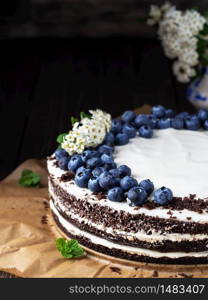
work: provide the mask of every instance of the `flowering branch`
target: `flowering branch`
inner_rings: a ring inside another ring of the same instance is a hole
[[[174,74],[180,82],[188,82],[190,78],[196,75],[196,68],[198,64],[207,65],[208,63],[208,26],[206,17],[201,15],[198,11],[192,8],[183,12],[177,9],[168,2],[160,7],[155,5],[151,5],[149,14],[150,18],[146,21],[148,25],[158,25],[158,36],[161,41],[165,54],[169,59],[174,59],[173,66],[173,72]]]

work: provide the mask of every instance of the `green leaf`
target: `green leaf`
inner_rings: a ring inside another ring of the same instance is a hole
[[[71,120],[72,127],[77,121],[78,123],[78,119],[72,116],[70,120]]]
[[[60,238],[56,240],[56,246],[59,251],[62,251],[63,247],[64,249],[65,244],[65,240],[62,238]]]
[[[85,118],[91,118],[91,116],[90,115],[83,112],[81,112],[80,115],[81,120]]]
[[[59,251],[62,255],[63,257],[68,258],[74,258],[78,257],[83,256],[84,252],[83,247],[82,249],[78,242],[78,241],[73,239],[71,240],[65,240],[64,238],[60,238],[56,240],[56,246]]]
[[[204,39],[202,34],[198,37],[197,50],[199,55],[199,59],[202,64],[203,65],[207,65],[208,63],[208,58],[207,54],[208,46],[208,40]],[[208,31],[208,26],[207,29],[204,29]]]
[[[63,134],[59,134],[59,136],[58,136],[56,141],[60,144],[63,142],[64,138],[67,134],[68,133],[61,133]]]
[[[41,181],[40,175],[30,170],[26,169],[22,171],[21,176],[18,181],[21,186],[26,187],[39,187],[40,185],[40,179]]]

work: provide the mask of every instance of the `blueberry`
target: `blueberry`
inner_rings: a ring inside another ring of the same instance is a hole
[[[84,169],[80,172],[76,173],[75,179],[75,183],[80,187],[83,188],[87,188],[88,186],[88,182],[91,176],[91,174],[90,170],[85,168],[86,169]]]
[[[117,164],[115,163],[111,163],[113,164],[106,164],[103,166],[107,171],[117,168]]]
[[[126,176],[122,178],[120,182],[120,185],[123,190],[126,191],[133,187],[138,185],[138,183],[136,179],[130,176]]]
[[[113,120],[112,123],[111,131],[114,133],[119,133],[120,132],[122,128],[122,124],[121,120]]]
[[[117,181],[115,177],[114,177],[110,174],[108,172],[108,174],[104,176],[102,173],[99,178],[99,183],[102,188],[106,190],[107,190],[117,185]]]
[[[86,169],[84,166],[79,167],[76,171],[76,175],[78,172],[81,172]]]
[[[63,170],[67,170],[68,169],[69,157],[63,157],[58,160],[58,164],[59,168],[61,168]]]
[[[203,109],[199,110],[199,111],[197,115],[200,120],[205,121],[207,118],[208,120],[208,110]]]
[[[160,105],[155,105],[157,106],[153,106],[152,109],[152,114],[154,115],[158,118],[164,117],[165,115],[165,109],[164,107]]]
[[[108,192],[108,199],[115,202],[120,202],[124,200],[125,199],[124,194],[121,188],[119,187],[115,187],[111,189]]]
[[[205,130],[208,130],[208,120],[205,120],[203,126]]]
[[[149,121],[148,115],[143,114],[139,114],[135,119],[134,122],[136,127],[138,128],[144,125],[149,125],[150,123],[150,119]]]
[[[175,117],[175,118],[171,120],[171,127],[175,129],[183,129],[184,127],[184,119],[180,117]]]
[[[131,170],[128,166],[124,165],[122,165],[118,167],[119,174],[119,178],[120,176],[121,178],[126,176],[130,176],[131,174]]]
[[[161,205],[165,205],[169,203],[172,199],[173,198],[173,194],[171,190],[170,189],[165,187],[160,187],[162,188],[158,189],[154,192],[153,199],[155,202]]]
[[[99,178],[97,177],[91,177],[89,180],[88,185],[88,189],[93,192],[97,192],[101,191],[101,188],[99,184]]]
[[[116,177],[120,177],[120,173],[118,169],[117,168],[109,170],[109,172],[112,176]]]
[[[127,134],[129,138],[134,138],[136,135],[136,129],[131,125],[127,124],[126,123],[122,129],[122,133],[123,133]]]
[[[116,135],[115,142],[116,145],[125,145],[129,143],[129,138],[127,134],[124,133],[120,133]]]
[[[70,160],[68,164],[68,169],[74,171],[74,172],[80,167],[83,165],[83,161],[81,155],[75,154],[77,155],[73,155]]]
[[[139,187],[141,187],[145,190],[148,195],[149,195],[153,192],[154,188],[154,184],[148,179],[144,180],[143,180],[139,183]]]
[[[138,129],[140,137],[148,138],[152,138],[153,134],[153,131],[151,127],[146,125],[143,126]]]
[[[189,116],[191,117],[187,117],[185,120],[185,125],[188,130],[198,130],[200,127],[200,121],[197,116]]]
[[[121,117],[122,121],[126,122],[124,123],[129,123],[130,122],[136,117],[136,113],[132,111],[125,111]]]
[[[112,147],[108,145],[102,145],[98,148],[98,152],[101,154],[105,153],[111,155],[112,154],[114,150],[113,147]]]
[[[150,114],[152,115],[148,115],[149,121],[149,126],[153,129],[157,128],[158,123],[159,119],[154,115]]]
[[[114,162],[114,161],[113,157],[105,153],[103,155],[102,153],[101,159],[104,164],[113,164]]]
[[[144,204],[147,200],[148,195],[147,194],[145,190],[142,187],[136,186],[132,188],[128,191],[128,192],[127,196],[133,206],[138,206]]]
[[[87,168],[94,168],[102,166],[103,164],[102,160],[98,157],[94,157],[92,158],[87,160],[86,163]]]
[[[113,145],[115,141],[115,137],[113,133],[112,132],[108,132],[105,137],[104,141],[104,145],[105,143],[109,145]]]
[[[99,179],[103,178],[109,175],[109,172],[106,170],[99,175]]]
[[[92,171],[92,175],[95,177],[101,176],[99,175],[105,171],[105,168],[103,167],[97,167]]]
[[[94,158],[92,157],[97,157],[98,156],[98,152],[94,150],[85,150],[82,154],[82,158],[83,162],[85,162],[89,159]]]
[[[168,109],[166,110],[165,111],[165,117],[168,118],[173,118],[174,116],[175,115],[173,110],[172,109]]]
[[[176,118],[180,118],[184,119],[189,116],[189,113],[187,112],[182,112],[178,114],[177,113]]]
[[[158,129],[166,129],[171,127],[171,119],[169,118],[162,118],[158,120]]]
[[[61,159],[63,157],[69,157],[69,154],[63,149],[60,148],[55,151],[55,156],[57,160]]]

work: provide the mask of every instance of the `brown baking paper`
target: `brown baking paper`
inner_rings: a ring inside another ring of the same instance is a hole
[[[94,278],[103,277],[107,278],[116,277],[186,277],[208,277],[208,267],[204,265],[185,266],[149,264],[134,262],[118,259],[97,253],[91,250],[85,248],[87,254],[85,257],[77,259],[66,259],[62,257],[55,247],[55,241],[57,237],[64,236],[56,227],[51,217],[48,202],[47,177],[46,162],[32,159],[25,162],[21,165],[10,175],[0,183],[0,270],[9,272],[17,276],[34,278],[35,277],[55,277],[76,278],[83,277]],[[41,175],[41,188],[24,188],[18,185],[18,179],[23,169],[30,169],[37,172]],[[150,108],[146,105],[142,112],[148,112]]]
[[[56,249],[55,244],[55,239],[61,235],[59,231],[55,226],[51,217],[48,204],[47,179],[47,174],[45,161],[33,160],[28,160],[21,165],[8,177],[0,183],[0,270],[9,272],[18,276],[27,277],[87,277],[91,278],[100,277],[208,277],[208,269],[206,265],[190,266],[175,266],[167,265],[147,264],[122,260],[103,255],[87,249],[87,255],[79,259],[64,259]],[[42,184],[41,188],[23,188],[18,185],[18,179],[23,169],[28,168],[41,174],[41,180]]]

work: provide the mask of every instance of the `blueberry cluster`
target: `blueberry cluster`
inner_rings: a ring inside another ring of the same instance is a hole
[[[190,114],[186,112],[182,112],[178,114],[174,114],[173,110],[169,109],[165,109],[163,106],[159,105],[155,106],[153,106],[152,110],[152,114],[148,115],[148,117],[150,121],[150,126],[154,129],[160,129],[171,128],[178,129],[197,130],[201,128],[208,130],[208,110],[202,109],[196,114],[194,114],[190,115]]]
[[[114,160],[113,154],[115,145],[126,145],[130,140],[138,135],[144,138],[152,138],[154,129],[163,129],[168,128],[196,130],[202,127],[208,130],[208,110],[200,110],[197,115],[190,115],[186,112],[175,115],[172,109],[166,109],[160,105],[152,107],[152,113],[148,115],[142,114],[137,115],[132,111],[125,111],[120,119],[112,121],[111,131],[107,133],[103,144],[95,148],[86,149],[82,154],[76,154],[70,157],[66,151],[60,148],[56,150],[55,155],[59,167],[64,170],[69,170],[75,173],[75,183],[82,188],[87,188],[91,191],[96,193],[101,192],[105,192],[110,200],[116,202],[120,202],[128,198],[133,206],[138,206],[144,204],[147,200],[149,196],[153,193],[153,201],[161,205],[165,205],[171,201],[173,197],[173,193],[169,188],[163,187],[154,191],[154,184],[148,179],[144,180],[138,183],[136,179],[131,176],[131,169],[125,165],[117,166]]]
[[[139,184],[136,179],[131,176],[131,170],[128,166],[124,165],[117,167],[112,155],[115,147],[105,144],[98,147],[96,150],[90,149],[85,150],[82,155],[77,154],[70,157],[66,151],[60,148],[56,150],[55,154],[59,167],[64,170],[69,170],[75,172],[75,184],[82,188],[87,188],[91,191],[96,193],[101,192],[105,192],[110,200],[116,202],[120,202],[128,198],[133,206],[141,205],[146,202],[148,197],[154,191],[154,185],[149,179],[141,181]],[[158,194],[155,199],[156,202],[160,203]]]

